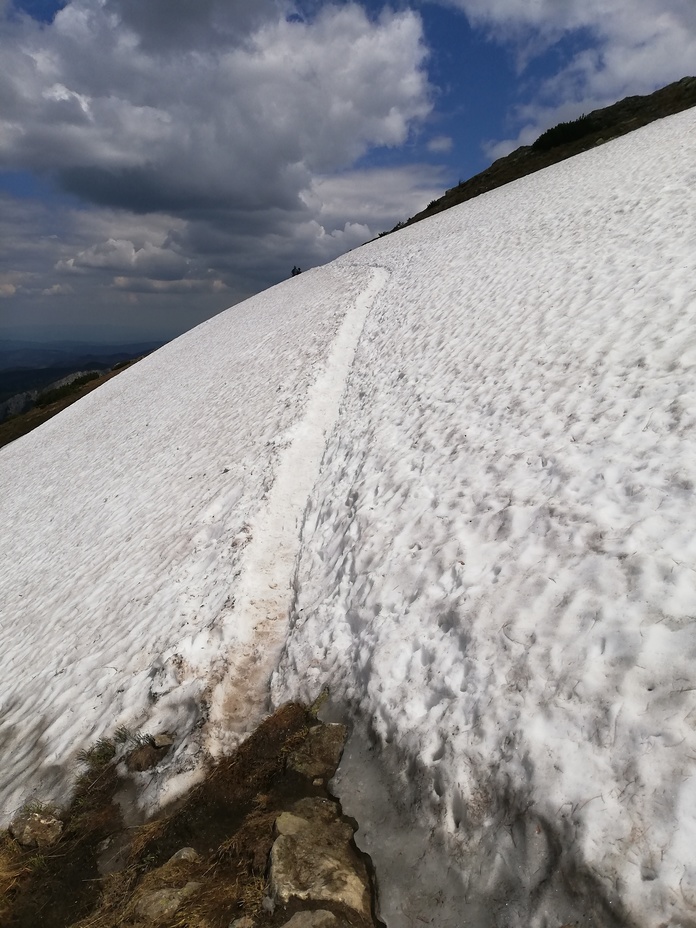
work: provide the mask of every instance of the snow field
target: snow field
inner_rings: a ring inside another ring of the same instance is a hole
[[[488,914],[481,924],[545,924],[574,884],[579,921],[609,923],[615,915],[645,925],[691,923],[696,907],[696,869],[691,851],[696,823],[696,572],[696,157],[696,117],[692,110],[512,184],[341,258],[337,266],[385,266],[391,276],[364,328],[337,429],[329,443],[304,529],[291,634],[273,688],[275,702],[329,687],[335,704],[348,704],[394,774],[397,802],[425,803],[417,820],[444,825],[448,860],[461,864],[461,897]],[[438,925],[458,924],[456,893],[439,916],[402,877],[383,914],[392,928],[425,918]],[[379,872],[398,873],[380,809],[373,809],[376,825],[364,839]],[[370,797],[344,776],[345,803],[361,822]]]

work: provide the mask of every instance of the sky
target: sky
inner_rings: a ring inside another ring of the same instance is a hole
[[[0,0],[0,338],[82,338],[104,342],[171,338],[241,300],[288,277],[294,264],[306,269],[320,265],[376,236],[516,147],[533,141],[546,127],[632,94],[646,93],[696,70],[696,7],[691,0],[411,0],[326,3],[313,0]]]

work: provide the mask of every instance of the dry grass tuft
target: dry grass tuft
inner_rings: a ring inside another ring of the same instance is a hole
[[[136,861],[142,858],[150,847],[163,836],[166,831],[167,823],[166,819],[158,819],[133,829],[132,834],[129,857],[131,861]]]
[[[21,851],[19,847],[5,831],[0,836],[0,923],[4,923],[5,917],[11,910],[12,900],[20,888],[22,881],[26,880],[32,873],[32,868],[24,859],[25,855]]]
[[[263,898],[265,893],[265,879],[261,876],[238,878],[218,878],[207,885],[203,891],[189,903],[183,906],[176,916],[171,928],[192,928],[197,925],[213,928],[227,928],[233,918],[245,915],[253,917],[261,911]]]
[[[273,827],[278,811],[264,812],[256,812],[249,813],[233,836],[221,844],[213,855],[211,870],[218,869],[220,864],[226,864],[233,860],[250,876],[257,874],[263,875],[273,841]]]
[[[102,769],[114,758],[116,751],[114,742],[110,739],[104,738],[100,738],[91,747],[79,751],[77,756],[80,763],[87,765],[90,771]]]

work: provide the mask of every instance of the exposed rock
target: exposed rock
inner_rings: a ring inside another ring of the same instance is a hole
[[[311,827],[310,822],[305,818],[289,812],[282,812],[275,821],[276,828],[279,834],[292,836]]]
[[[120,813],[128,802],[132,804],[149,777],[127,777],[127,791],[118,780],[125,773],[109,741],[106,764],[89,771],[96,788],[88,806],[78,805],[65,814],[54,808],[17,816],[10,830],[26,846],[45,846],[59,837],[63,820],[70,823],[45,872],[22,871],[18,881],[11,873],[13,899],[0,901],[0,921],[34,928],[45,921],[44,913],[58,912],[61,925],[143,928],[270,928],[372,928],[370,886],[366,867],[352,840],[354,826],[342,817],[340,807],[311,777],[297,774],[286,761],[295,752],[301,770],[320,763],[327,777],[340,756],[344,735],[343,727],[314,725],[315,718],[307,708],[293,703],[280,709],[242,744],[234,756],[222,759],[203,782],[172,811],[144,824],[126,823]],[[175,740],[166,735],[130,743],[132,770],[139,753],[159,760]],[[85,869],[86,851],[103,879],[92,879]],[[298,745],[308,737],[307,750],[298,752]]]
[[[185,886],[179,889],[165,888],[144,893],[138,900],[135,906],[135,914],[149,923],[155,923],[172,917],[183,903],[198,891],[202,884],[198,882],[188,882]]]
[[[271,850],[269,883],[272,897],[285,905],[292,899],[311,900],[317,902],[332,902],[348,907],[366,918],[370,917],[370,899],[369,880],[365,866],[352,845],[353,828],[340,817],[338,806],[331,801],[315,798],[305,798],[294,804],[290,813],[282,813],[275,822],[279,835]]]
[[[153,736],[152,743],[156,749],[169,749],[174,743],[174,738],[169,732],[164,732]]]
[[[341,921],[332,913],[326,910],[315,910],[310,912],[301,912],[297,913],[287,922],[281,928],[342,928],[345,923]]]
[[[195,863],[201,861],[201,857],[192,847],[184,847],[175,853],[167,862],[168,864],[172,864],[180,862],[186,862]]]
[[[63,829],[63,822],[50,812],[23,812],[18,815],[9,826],[9,832],[22,847],[31,848],[47,848],[56,844],[60,839]]]
[[[347,734],[346,727],[337,723],[330,724],[319,724],[310,730],[302,746],[290,756],[288,763],[289,768],[309,778],[330,779],[334,774],[338,765],[344,747]]]

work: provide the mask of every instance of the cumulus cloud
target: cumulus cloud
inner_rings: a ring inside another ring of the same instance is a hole
[[[61,296],[71,294],[73,293],[73,289],[69,285],[63,284],[54,284],[51,286],[42,290],[41,291],[41,296]]]
[[[214,4],[183,4],[211,41],[205,50],[170,51],[168,45],[152,47],[154,26],[173,19],[166,3],[146,4],[147,14],[124,2],[75,0],[58,13],[52,26],[40,29],[17,25],[3,45],[3,98],[7,101],[0,126],[1,164],[55,173],[66,189],[95,202],[146,212],[163,209],[180,213],[202,208],[256,209],[271,205],[290,208],[313,172],[349,166],[371,146],[394,146],[405,142],[412,122],[425,116],[430,108],[420,19],[412,12],[386,13],[373,23],[359,5],[326,6],[311,23],[278,16],[265,20],[239,44],[221,45],[221,36],[212,28]],[[245,8],[249,4],[231,4],[226,16]],[[130,31],[137,23],[144,32]]]
[[[311,185],[302,196],[314,215],[328,228],[335,226],[342,216],[349,215],[372,234],[393,226],[397,220],[413,214],[424,208],[430,200],[442,194],[445,187],[441,169],[428,166],[410,165],[398,168],[351,171],[336,175],[315,177]]]
[[[432,153],[447,153],[451,151],[453,146],[453,139],[448,136],[441,135],[431,138],[427,144],[428,151]]]
[[[191,264],[190,260],[168,248],[159,247],[148,241],[139,249],[129,240],[109,238],[106,242],[96,244],[68,259],[58,262],[57,270],[79,273],[84,270],[96,268],[130,272],[135,274],[149,277],[158,281],[177,280],[185,276]]]
[[[103,283],[113,291],[144,293],[202,292],[232,302],[286,275],[294,262],[306,265],[334,256],[372,230],[372,222],[350,213],[351,202],[327,212],[316,195],[317,179],[346,174],[372,148],[401,146],[430,111],[432,94],[425,68],[427,54],[419,15],[408,8],[371,17],[359,3],[300,5],[282,0],[147,0],[69,0],[50,23],[39,23],[26,16],[5,16],[0,29],[0,170],[27,170],[52,179],[61,189],[89,207],[72,213],[74,237],[63,232],[60,247],[48,247],[54,276]],[[43,277],[33,288],[47,296],[60,281]],[[45,217],[36,216],[35,239],[42,236]],[[370,184],[370,175],[356,172],[352,182]],[[413,178],[401,177],[408,191]]]
[[[533,55],[570,36],[576,40],[578,48],[553,75],[536,88],[535,105],[518,112],[518,121],[526,122],[518,137],[490,148],[491,154],[500,155],[535,138],[540,130],[564,118],[572,118],[584,111],[613,102],[629,93],[646,93],[694,71],[696,59],[696,3],[688,0],[567,0],[440,0],[447,5],[461,9],[474,25],[484,28],[496,40],[515,43],[522,67]]]
[[[106,0],[105,9],[130,30],[141,49],[148,52],[159,52],[181,49],[201,48],[206,52],[211,46],[211,42],[220,47],[237,44],[241,38],[270,15],[290,9],[289,5],[270,0],[198,0],[194,3],[189,0],[149,0],[145,3],[140,0]]]

